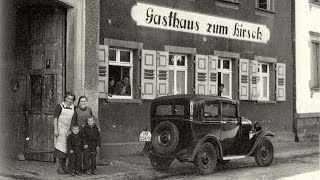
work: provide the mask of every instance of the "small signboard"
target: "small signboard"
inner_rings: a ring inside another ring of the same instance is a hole
[[[150,141],[151,139],[151,132],[147,131],[142,131],[140,134],[139,141]]]

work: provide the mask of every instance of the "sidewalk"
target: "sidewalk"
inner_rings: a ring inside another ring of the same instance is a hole
[[[85,175],[73,177],[69,175],[58,175],[56,172],[55,164],[49,162],[27,161],[9,161],[1,162],[0,173],[0,179],[152,179],[166,177],[167,173],[161,173],[153,170],[147,156],[124,156],[110,159],[111,160],[101,160],[100,164],[97,168],[98,175]],[[292,158],[305,156],[313,154],[319,154],[319,143],[315,142],[302,143],[288,142],[274,142],[275,157],[275,161],[279,161]],[[171,167],[181,167],[181,169],[186,166],[193,166],[189,163],[181,163],[174,161]],[[244,164],[248,163],[252,165],[254,164],[253,158],[247,158],[245,159],[237,160]],[[230,166],[237,166],[237,163],[230,163]],[[229,167],[233,169],[238,167]],[[217,167],[219,170],[219,165]]]

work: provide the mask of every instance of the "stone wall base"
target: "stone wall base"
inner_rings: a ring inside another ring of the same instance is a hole
[[[296,114],[295,116],[294,127],[294,131],[296,135],[296,141],[302,142],[319,141],[320,131],[320,113],[306,113],[304,114]]]

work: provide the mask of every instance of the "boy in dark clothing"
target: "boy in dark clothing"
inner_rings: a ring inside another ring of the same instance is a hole
[[[94,117],[92,116],[90,116],[87,121],[87,125],[83,128],[82,132],[84,147],[84,160],[83,162],[84,170],[86,174],[90,174],[89,169],[91,169],[91,174],[97,174],[96,171],[96,157],[97,151],[101,145],[101,140],[100,133],[97,127],[94,122]]]
[[[81,175],[82,169],[81,170],[82,160],[82,147],[83,147],[81,135],[80,137],[79,132],[79,126],[77,125],[72,125],[71,128],[71,133],[67,138],[67,147],[68,151],[69,167],[70,173],[73,177],[75,174],[75,173]]]

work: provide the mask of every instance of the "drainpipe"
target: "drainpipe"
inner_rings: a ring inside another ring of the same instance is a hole
[[[294,82],[293,83],[293,119],[292,128],[293,132],[295,135],[295,142],[299,142],[299,138],[297,134],[298,134],[297,129],[297,121],[296,112],[297,114],[296,103],[297,96],[296,89],[296,48],[295,50],[296,44],[296,27],[295,29],[296,21],[295,23],[296,17],[295,4],[295,0],[292,0],[291,9],[292,15],[291,13],[292,25],[292,47],[293,65],[293,78]]]

